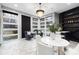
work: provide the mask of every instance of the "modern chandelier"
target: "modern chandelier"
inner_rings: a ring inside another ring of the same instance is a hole
[[[40,9],[36,10],[37,17],[38,16],[40,17],[44,15],[44,10],[41,9],[41,3],[39,3],[39,8]]]

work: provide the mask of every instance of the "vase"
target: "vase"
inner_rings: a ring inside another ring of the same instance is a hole
[[[51,32],[50,35],[50,36],[54,41],[55,37],[55,33]]]

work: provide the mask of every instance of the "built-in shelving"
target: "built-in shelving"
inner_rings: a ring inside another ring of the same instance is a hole
[[[75,30],[79,28],[79,7],[69,10],[60,14],[60,20],[62,24],[63,30],[66,30],[66,31],[74,31],[72,29],[74,29]],[[75,29],[74,28],[75,28]]]
[[[11,13],[12,12],[8,13],[6,11],[4,12],[3,10],[3,22],[2,20],[3,24],[2,22],[3,26],[3,29],[2,27],[3,33],[2,31],[3,36],[2,34],[3,38],[3,40],[16,39],[14,38],[18,39],[18,26],[17,17],[19,16]],[[9,11],[8,10],[8,12],[9,12]]]
[[[50,33],[49,28],[50,24],[53,24],[53,16],[46,16],[48,17],[41,18],[40,21],[40,28],[44,35],[49,35]]]
[[[32,18],[32,26],[31,24],[32,28],[32,32],[34,32],[34,30],[38,30],[38,18]]]
[[[79,33],[79,7],[78,7],[71,9],[60,14],[60,24],[62,24],[63,31],[69,31],[69,32],[65,34],[64,32],[64,34],[66,39],[70,41],[70,40],[73,41],[79,42],[79,35],[78,37]]]
[[[45,18],[41,18],[40,21],[40,29],[43,33],[44,36],[45,34]]]

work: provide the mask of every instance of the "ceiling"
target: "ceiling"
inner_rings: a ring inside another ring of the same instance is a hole
[[[41,5],[42,9],[46,12],[45,13],[44,15],[55,12],[60,13],[62,12],[73,8],[79,6],[79,3],[44,3]],[[24,12],[25,12],[32,15],[36,15],[36,10],[39,9],[39,4],[37,3],[2,3],[2,5],[12,8],[16,10],[18,10]]]

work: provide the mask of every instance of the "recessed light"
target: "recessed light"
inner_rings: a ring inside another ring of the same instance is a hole
[[[14,7],[18,7],[18,5],[16,4],[14,4]]]

